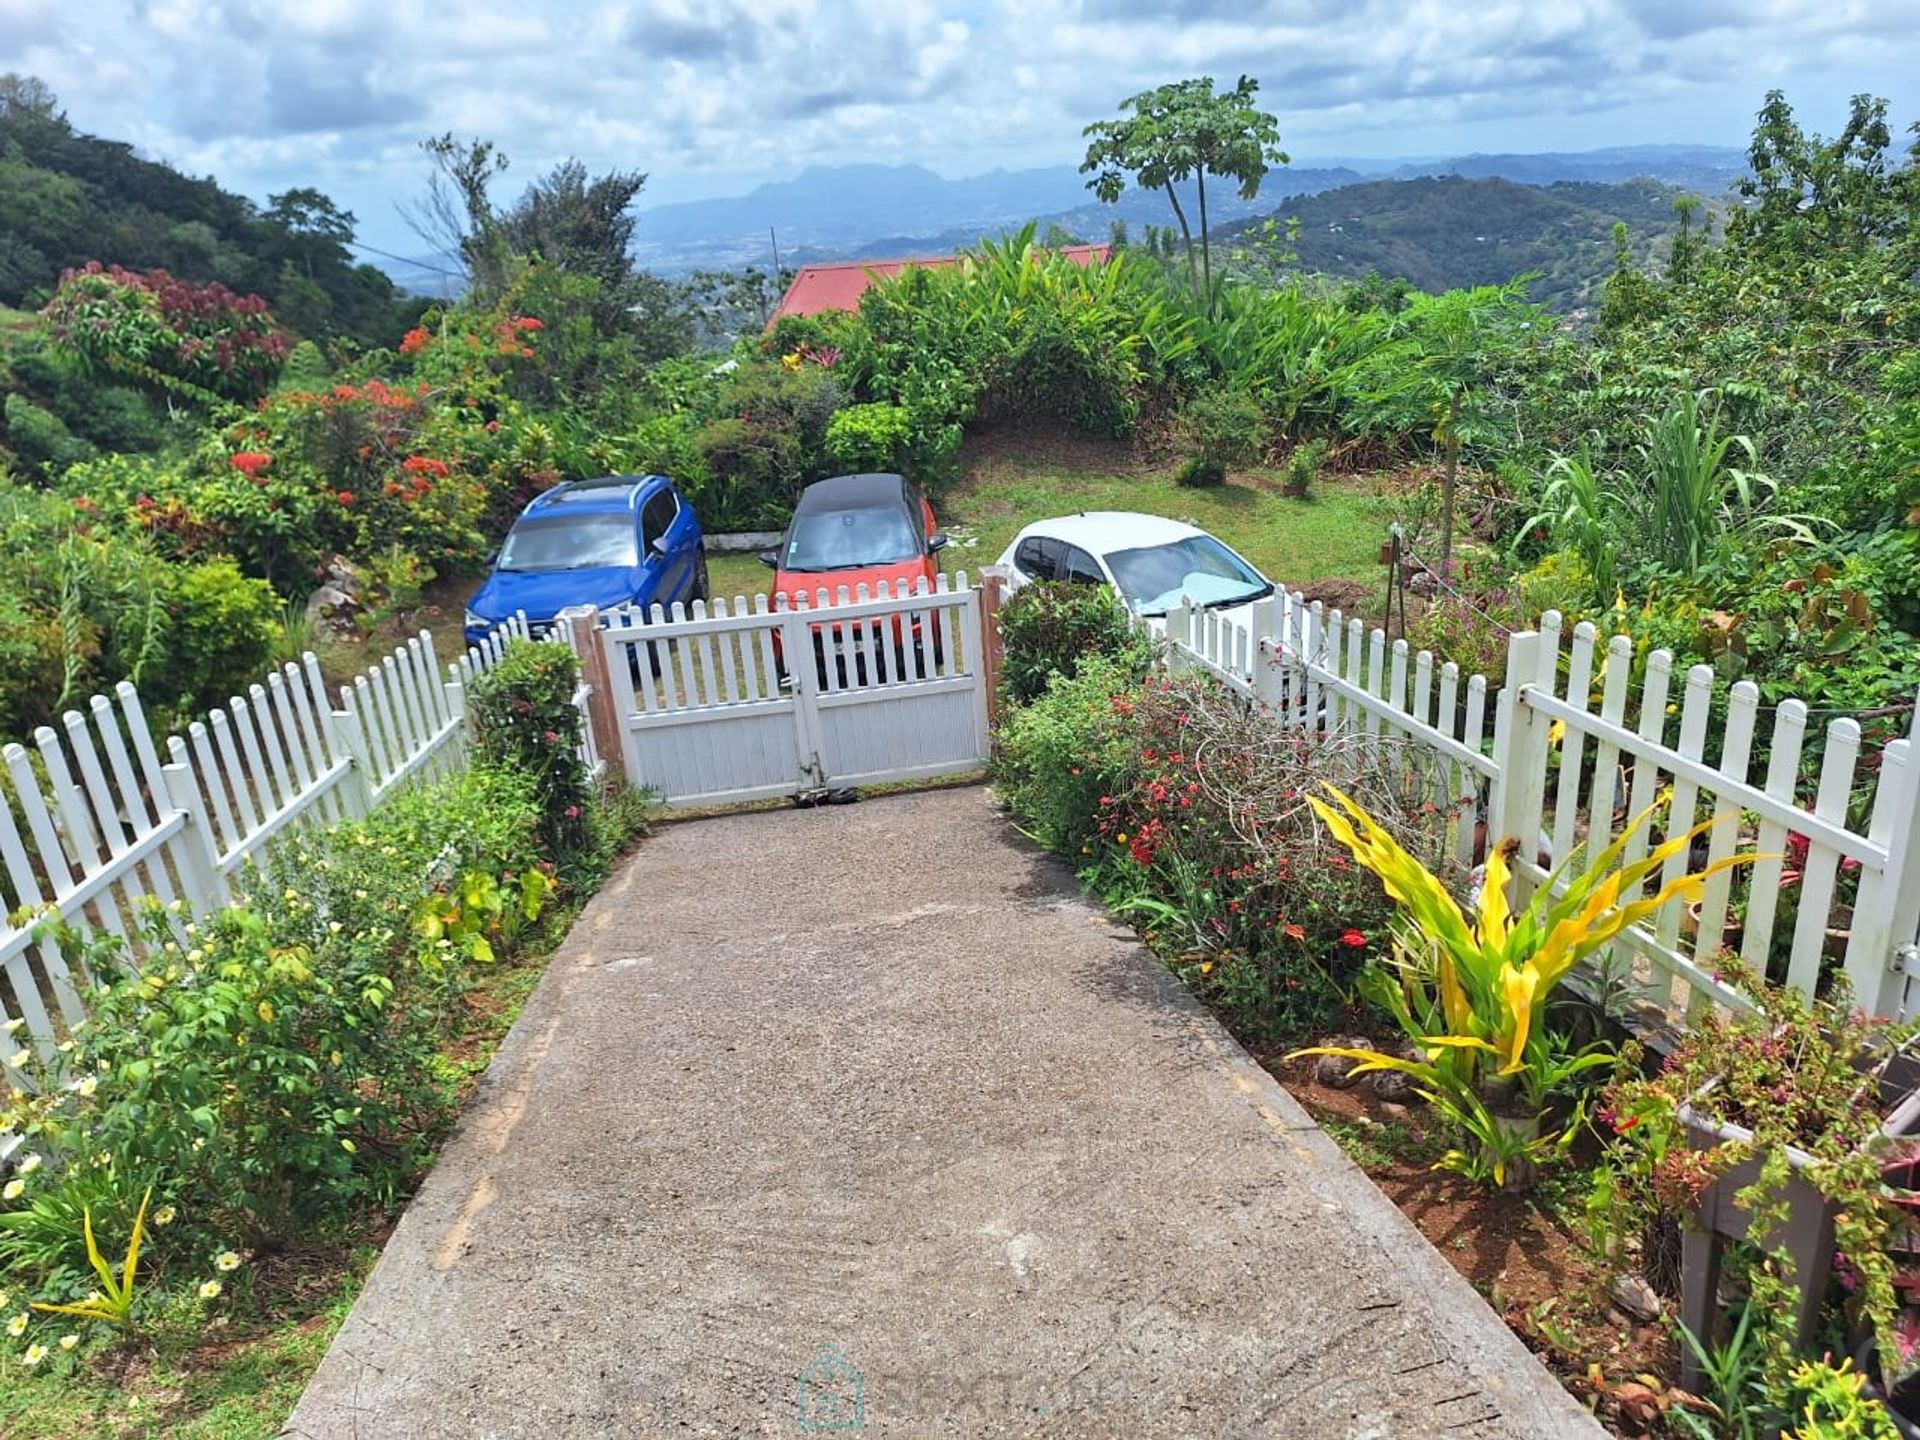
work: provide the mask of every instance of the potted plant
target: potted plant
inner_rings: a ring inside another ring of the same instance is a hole
[[[1679,1212],[1689,1221],[1683,1240],[1681,1323],[1703,1338],[1714,1331],[1725,1245],[1744,1240],[1760,1251],[1748,1277],[1764,1340],[1782,1365],[1813,1336],[1836,1249],[1854,1280],[1859,1322],[1877,1333],[1887,1355],[1899,1310],[1886,1243],[1893,1227],[1882,1172],[1896,1137],[1920,1132],[1920,1067],[1911,1055],[1920,1025],[1895,1026],[1852,1010],[1844,998],[1812,1003],[1793,990],[1765,990],[1739,977],[1758,1003],[1752,1013],[1704,1015],[1678,1042],[1657,1075],[1620,1079],[1608,1090],[1599,1113],[1617,1132],[1608,1172],[1612,1195]],[[1683,1387],[1698,1381],[1697,1357],[1683,1356]]]
[[[1444,1157],[1440,1165],[1500,1185],[1524,1184],[1536,1165],[1564,1153],[1584,1118],[1578,1101],[1566,1123],[1550,1130],[1545,1119],[1551,1099],[1580,1073],[1611,1063],[1612,1049],[1598,1044],[1576,1051],[1544,1018],[1550,995],[1574,966],[1674,899],[1697,898],[1710,875],[1751,858],[1737,855],[1645,894],[1670,858],[1684,854],[1711,822],[1655,846],[1645,858],[1628,863],[1625,850],[1654,814],[1650,808],[1591,861],[1576,849],[1517,912],[1507,895],[1517,841],[1492,847],[1472,918],[1429,871],[1347,796],[1328,786],[1332,801],[1310,800],[1321,820],[1362,866],[1378,875],[1410,926],[1391,963],[1370,969],[1361,986],[1395,1020],[1414,1047],[1415,1057],[1324,1046],[1296,1053],[1337,1055],[1360,1062],[1355,1072],[1399,1071],[1467,1143]]]

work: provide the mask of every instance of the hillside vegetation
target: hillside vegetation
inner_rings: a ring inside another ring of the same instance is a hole
[[[140,270],[165,269],[182,280],[223,283],[235,291],[261,293],[281,320],[316,340],[349,335],[369,342],[394,341],[404,326],[396,288],[383,272],[351,259],[355,218],[312,189],[293,189],[274,197],[266,211],[213,181],[185,176],[166,164],[140,157],[129,144],[77,132],[38,82],[0,76],[0,304],[38,306],[51,295],[62,271],[97,259]]]
[[[1449,481],[1407,503],[1414,546],[1463,588],[1457,612],[1438,607],[1415,636],[1474,663],[1498,664],[1504,632],[1548,603],[1760,682],[1769,694],[1869,709],[1909,697],[1920,678],[1920,559],[1909,520],[1920,500],[1916,271],[1920,197],[1870,105],[1838,142],[1811,136],[1773,99],[1755,136],[1755,165],[1723,243],[1697,221],[1650,240],[1668,196],[1654,188],[1422,181],[1403,191],[1451,216],[1445,234],[1493,233],[1487,274],[1553,259],[1529,223],[1584,258],[1616,218],[1639,226],[1577,334],[1509,284],[1422,292],[1223,264],[1213,287],[1161,237],[1088,271],[1043,254],[1032,231],[980,247],[963,267],[907,273],[868,292],[859,312],[791,322],[732,344],[730,371],[696,348],[681,297],[633,268],[628,250],[639,177],[561,166],[511,205],[493,198],[488,148],[441,141],[472,288],[385,346],[319,345],[265,297],[107,265],[71,275],[37,316],[0,328],[9,486],[0,497],[12,564],[0,589],[0,729],[12,734],[124,675],[153,688],[162,713],[219,698],[269,650],[282,605],[301,602],[335,554],[370,568],[393,595],[415,594],[430,576],[471,574],[526,498],[567,476],[654,470],[676,475],[712,530],[779,526],[804,484],[844,469],[901,469],[939,490],[970,428],[1036,418],[1173,452],[1194,483],[1301,452],[1299,483],[1310,490],[1318,441],[1336,463],[1431,464]],[[1394,255],[1411,244],[1387,206],[1366,232]]]
[[[1615,264],[1614,227],[1625,224],[1633,238],[1633,253],[1643,259],[1663,251],[1677,225],[1673,202],[1684,193],[1650,180],[1611,184],[1563,182],[1541,187],[1505,180],[1446,177],[1375,181],[1291,199],[1273,218],[1298,222],[1292,243],[1302,270],[1353,279],[1375,273],[1431,292],[1501,283],[1522,273],[1538,273],[1528,296],[1559,311],[1592,304]],[[1222,229],[1225,238],[1248,231],[1249,221]]]

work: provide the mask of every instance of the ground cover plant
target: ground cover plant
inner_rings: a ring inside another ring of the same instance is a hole
[[[321,1349],[307,1337],[337,1320],[371,1241],[376,1243],[430,1162],[486,1052],[539,972],[534,964],[640,822],[637,796],[611,803],[585,784],[576,727],[544,706],[548,686],[578,684],[571,653],[558,646],[519,642],[497,681],[469,696],[490,741],[473,770],[393,799],[365,819],[290,837],[239,880],[231,904],[199,918],[155,901],[144,918],[149,956],[135,967],[117,937],[83,939],[53,916],[44,923],[92,986],[88,1016],[50,1056],[33,1050],[16,1058],[33,1088],[10,1095],[0,1125],[22,1138],[0,1198],[0,1286],[5,1302],[8,1433],[46,1436],[115,1431],[104,1407],[149,1394],[174,1424],[205,1424],[231,1406],[239,1433],[268,1433],[284,1415],[237,1403],[245,1365],[278,1367],[290,1386]],[[549,827],[551,800],[575,794],[582,813]],[[192,1398],[141,1383],[151,1372],[178,1376]]]

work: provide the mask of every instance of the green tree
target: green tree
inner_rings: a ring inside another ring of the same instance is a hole
[[[1503,286],[1485,286],[1417,298],[1396,321],[1397,336],[1372,358],[1384,381],[1374,401],[1409,405],[1423,411],[1443,456],[1440,571],[1444,577],[1450,570],[1460,458],[1463,445],[1482,445],[1503,439],[1495,381],[1502,369],[1510,367],[1530,336],[1539,336],[1546,328],[1544,313],[1523,298],[1532,276],[1521,276]]]
[[[1123,116],[1087,126],[1082,135],[1090,141],[1080,172],[1094,177],[1086,183],[1104,203],[1115,203],[1129,184],[1165,191],[1184,239],[1190,275],[1194,272],[1193,233],[1176,187],[1191,179],[1195,185],[1200,236],[1200,282],[1211,299],[1212,279],[1206,183],[1209,176],[1237,181],[1241,199],[1254,199],[1270,166],[1288,164],[1275,117],[1254,107],[1259,82],[1243,74],[1234,90],[1216,95],[1212,76],[1173,82],[1133,96],[1122,103]]]

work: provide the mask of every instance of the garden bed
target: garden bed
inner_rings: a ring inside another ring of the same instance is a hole
[[[1363,1085],[1343,1089],[1318,1082],[1311,1060],[1289,1060],[1271,1049],[1255,1056],[1465,1279],[1469,1281],[1578,1399],[1594,1405],[1623,1434],[1647,1433],[1636,1417],[1623,1417],[1615,1397],[1596,1392],[1594,1365],[1608,1391],[1643,1375],[1670,1376],[1678,1369],[1678,1349],[1666,1318],[1640,1319],[1625,1313],[1609,1296],[1610,1273],[1595,1261],[1580,1229],[1594,1148],[1534,1192],[1499,1192],[1432,1168],[1441,1149],[1425,1107],[1380,1100]]]

